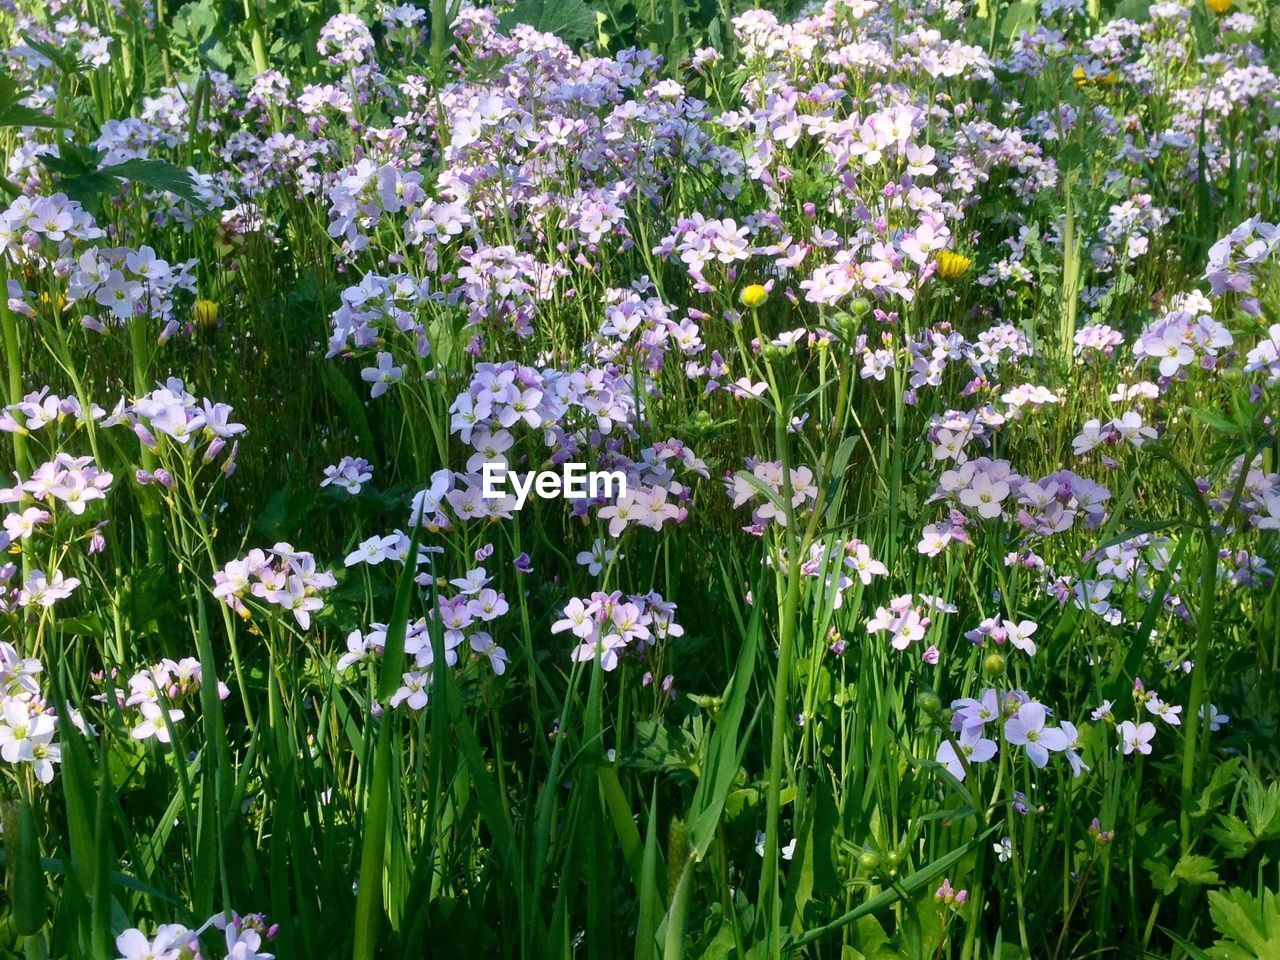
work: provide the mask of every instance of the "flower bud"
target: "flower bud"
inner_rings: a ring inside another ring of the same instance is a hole
[[[999,653],[991,653],[984,659],[983,668],[987,675],[994,678],[1004,675],[1006,665],[1005,658]]]
[[[744,289],[740,295],[740,299],[743,305],[750,309],[757,309],[765,303],[768,297],[768,291],[763,285],[757,284],[751,284]]]
[[[194,322],[197,328],[204,330],[213,329],[217,324],[219,313],[219,306],[216,302],[205,299],[198,299],[194,304],[192,313]]]

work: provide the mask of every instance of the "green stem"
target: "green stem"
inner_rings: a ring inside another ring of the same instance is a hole
[[[145,395],[149,390],[147,334],[143,318],[138,317],[129,322],[129,331],[135,398]],[[139,505],[144,525],[148,561],[153,564],[162,562],[164,554],[163,533],[160,523],[160,512],[151,491],[143,489],[139,493]],[[144,471],[153,475],[159,463],[155,455],[144,442],[141,446],[141,464]]]
[[[777,956],[780,949],[781,923],[781,897],[778,884],[780,847],[779,826],[786,734],[790,720],[788,712],[790,676],[801,584],[801,558],[797,535],[791,472],[790,446],[787,431],[789,411],[775,387],[774,395],[778,410],[775,422],[775,438],[782,466],[783,492],[787,523],[782,539],[786,546],[787,585],[779,627],[779,653],[774,695],[774,705],[768,778],[765,850],[761,881],[761,895],[767,907],[762,913],[766,928],[766,956]]]
[[[23,394],[21,348],[16,319],[8,305],[7,288],[7,269],[0,263],[0,333],[2,331],[7,373],[7,400],[10,405],[22,402]],[[26,435],[19,430],[11,434],[14,453],[14,467],[24,478],[30,471]]]
[[[257,0],[244,0],[244,6],[245,14],[251,30],[251,46],[256,70],[259,74],[267,71],[268,65],[261,15]]]
[[[1205,526],[1201,558],[1199,608],[1197,612],[1196,637],[1191,692],[1186,719],[1181,780],[1181,804],[1180,819],[1181,847],[1183,856],[1190,852],[1192,843],[1191,830],[1191,813],[1195,788],[1195,775],[1199,751],[1198,736],[1200,720],[1199,713],[1205,698],[1206,668],[1215,621],[1214,612],[1216,598],[1218,559],[1218,541],[1210,527]]]

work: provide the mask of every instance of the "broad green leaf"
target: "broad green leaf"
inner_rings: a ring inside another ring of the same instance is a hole
[[[597,21],[595,12],[582,0],[521,0],[509,14],[503,17],[501,23],[505,30],[519,24],[527,24],[542,32],[551,33],[570,43],[582,42],[594,38],[597,33]]]
[[[50,116],[37,109],[23,105],[19,102],[24,96],[11,76],[6,71],[0,71],[0,127],[66,128],[70,126]]]

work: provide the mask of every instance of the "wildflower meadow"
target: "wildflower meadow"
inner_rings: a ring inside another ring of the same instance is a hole
[[[1280,960],[1280,28],[1276,0],[321,0],[1,0],[0,42],[0,957],[153,960],[502,958],[680,960]]]

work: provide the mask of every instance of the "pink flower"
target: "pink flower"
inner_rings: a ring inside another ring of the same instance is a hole
[[[946,767],[956,779],[963,781],[967,775],[961,759],[961,755],[970,764],[986,762],[996,755],[998,747],[995,741],[983,738],[980,731],[968,730],[962,732],[958,741],[959,755],[949,739],[940,745],[935,759]]]
[[[1150,744],[1156,733],[1155,725],[1149,721],[1135,724],[1131,721],[1122,721],[1117,728],[1117,732],[1120,738],[1120,748],[1125,756],[1136,751],[1144,755],[1148,755],[1152,752]]]
[[[1066,750],[1069,745],[1066,735],[1058,728],[1046,727],[1047,709],[1041,704],[1034,701],[1022,704],[1015,716],[1006,721],[1004,731],[1006,742],[1024,747],[1028,757],[1036,767],[1045,767],[1050,753]]]

